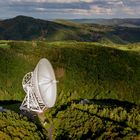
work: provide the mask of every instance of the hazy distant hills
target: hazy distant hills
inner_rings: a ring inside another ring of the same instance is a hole
[[[47,40],[52,41],[59,40],[66,40],[87,41],[92,41],[92,42],[96,41],[100,42],[101,41],[106,42],[110,42],[123,44],[131,42],[139,42],[140,40],[140,28],[138,27],[140,24],[139,19],[132,20],[126,19],[127,22],[122,22],[122,20],[114,20],[116,19],[109,20],[105,20],[101,23],[107,23],[104,25],[97,24],[102,21],[97,19],[95,24],[94,24],[91,19],[90,21],[86,20],[75,20],[73,21],[86,22],[84,23],[79,23],[71,21],[60,20],[54,21],[50,21],[32,18],[32,17],[21,16],[17,16],[17,17],[0,21],[0,39],[3,40],[30,40],[34,39],[41,40]],[[128,29],[128,27],[123,27],[117,26],[115,25],[120,25],[120,23],[127,24],[131,25]],[[131,24],[135,25],[135,29]]]
[[[117,26],[130,27],[140,27],[140,19],[128,19],[130,18],[126,19],[128,18],[124,19],[119,19],[115,18],[117,19],[113,18],[115,19],[74,19],[70,21],[72,21],[80,23],[91,23],[105,25]]]

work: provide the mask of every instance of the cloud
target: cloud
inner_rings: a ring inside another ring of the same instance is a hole
[[[74,18],[78,17],[83,18],[91,18],[102,17],[106,18],[117,17],[140,17],[140,12],[139,14],[140,8],[140,0],[3,0],[5,1],[0,1],[0,13],[4,13],[6,14],[1,14],[0,17],[7,16],[11,16],[13,13],[13,16],[23,14],[27,15],[29,14],[32,16],[45,17],[60,18],[66,17],[69,18]]]
[[[80,9],[60,9],[62,10],[58,9],[51,9],[39,8],[35,8],[33,9],[37,12],[45,12],[58,13],[58,12],[62,14],[63,13],[65,13],[70,14],[68,13],[74,14],[85,15],[89,15],[89,11],[88,10]]]
[[[12,2],[30,2],[43,3],[77,3],[82,2],[89,3],[94,1],[92,0],[12,0]]]
[[[140,7],[136,7],[134,8],[130,6],[125,6],[121,8],[118,8],[118,10],[114,9],[115,12],[113,13],[117,13],[119,10],[119,12],[125,14],[123,15],[135,17],[137,15],[139,18],[140,16],[140,12],[139,14],[140,8]]]
[[[106,13],[108,16],[108,14],[112,14],[112,9],[111,8],[107,8],[96,6],[98,5],[95,5],[91,6],[90,12],[91,14],[94,13],[99,14],[97,15],[102,14]]]
[[[135,7],[140,7],[140,1],[138,0],[123,0],[123,3],[128,6]]]
[[[114,0],[114,1],[107,1],[107,4],[109,4],[109,5],[114,5],[115,6],[115,5],[124,5],[124,4],[122,0],[117,0],[116,1]],[[114,4],[116,4],[114,5]]]
[[[59,10],[64,9],[85,9],[89,10],[90,9],[90,5],[87,3],[38,3],[24,2],[25,3],[17,2],[13,2],[15,3],[11,3],[10,7],[14,9],[16,9],[17,6],[19,10],[21,8],[19,7],[24,8],[25,8],[25,9],[30,7],[31,9],[34,8],[38,8],[36,9],[40,8],[43,8],[44,10],[47,9],[61,9]]]

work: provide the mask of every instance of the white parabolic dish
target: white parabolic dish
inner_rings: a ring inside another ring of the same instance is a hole
[[[54,106],[56,99],[56,81],[54,72],[52,67],[50,63],[47,59],[44,58],[40,60],[35,69],[33,73],[33,85],[34,83],[35,94],[41,98],[46,106],[49,108]]]
[[[43,58],[38,62],[38,63],[34,71],[32,72],[27,73],[24,77],[22,83],[24,91],[27,93],[20,107],[20,110],[32,111],[39,112],[43,112],[45,108],[50,108],[54,106],[56,99],[56,94],[57,90],[56,83],[55,75],[52,67],[50,63],[47,59]]]

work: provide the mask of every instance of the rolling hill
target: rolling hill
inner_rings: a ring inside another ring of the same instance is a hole
[[[78,98],[83,98],[92,99],[96,97],[100,99],[101,98],[108,98],[129,101],[135,103],[140,104],[140,100],[139,89],[140,91],[139,82],[139,77],[140,73],[139,68],[140,64],[139,51],[139,44],[134,44],[134,46],[128,45],[123,46],[123,45],[117,46],[115,47],[103,45],[99,43],[67,41],[63,42],[32,41],[25,42],[23,41],[11,41],[7,42],[7,46],[2,44],[0,46],[0,65],[2,66],[0,69],[0,87],[1,99],[14,100],[22,100],[24,94],[21,85],[21,81],[24,75],[29,71],[33,70],[33,69],[40,58],[45,57],[49,59],[52,63],[55,69],[56,74],[58,79],[60,83],[58,88],[59,92],[70,92],[73,97]]]
[[[125,44],[131,42],[131,43],[138,42],[140,41],[140,28],[133,28],[113,26],[101,25],[93,24],[80,24],[68,21],[62,20],[53,21],[49,21],[37,19],[35,19],[31,17],[21,16],[17,16],[17,17],[10,19],[0,21],[0,39],[3,40],[37,40],[43,40],[54,41],[69,40],[84,41],[89,42],[87,41],[96,42],[111,42],[121,44]]]
[[[74,19],[70,21],[72,21],[80,23],[91,23],[103,25],[120,26],[127,27],[140,27],[140,19],[127,18],[123,19],[115,18],[117,19],[113,18],[115,19]]]
[[[50,31],[52,32],[50,33],[56,32],[54,31],[58,28],[66,27],[59,24],[53,22],[41,20],[39,19],[35,19],[31,17],[22,16],[18,16],[14,18],[1,21],[0,22],[0,39],[9,40],[26,40],[35,39],[41,37],[45,37],[46,33]]]

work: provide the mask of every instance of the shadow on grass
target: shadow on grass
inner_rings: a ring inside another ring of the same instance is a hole
[[[5,101],[0,101],[0,106],[1,106],[5,109],[10,110],[15,112],[20,113],[20,112],[19,108],[22,102],[21,101],[13,100],[3,100]]]
[[[133,108],[137,106],[139,106],[135,104],[127,101],[122,101],[114,99],[93,99],[87,100],[88,102],[82,103],[80,102],[86,100],[84,99],[80,99],[78,100],[73,100],[62,105],[57,109],[56,110],[54,114],[52,115],[55,116],[56,116],[59,111],[61,111],[65,110],[69,107],[70,107],[72,103],[81,104],[93,104],[102,106],[104,109],[104,107],[108,107],[112,108],[121,107],[127,110],[128,112]]]
[[[13,100],[3,100],[5,101],[0,101],[0,106],[1,106],[5,109],[16,112],[17,113],[22,114],[24,116],[28,117],[29,120],[39,125],[40,125],[40,121],[37,116],[38,115],[32,112],[24,111],[22,111],[19,109],[22,102],[21,101]]]
[[[90,101],[90,103],[91,103],[103,106],[110,106],[111,108],[120,107],[121,107],[127,110],[128,111],[132,109],[132,108],[138,106],[136,104],[126,101],[122,101],[114,99],[93,99],[88,101]]]

